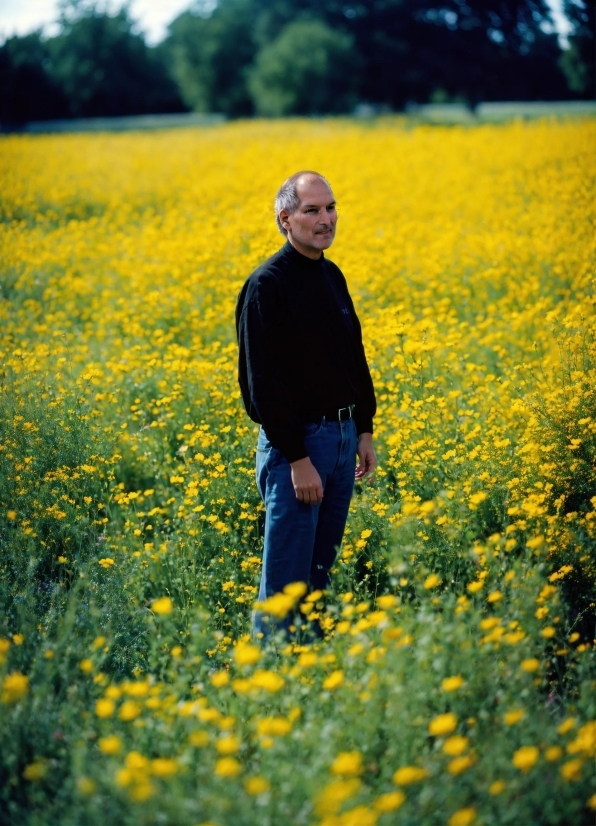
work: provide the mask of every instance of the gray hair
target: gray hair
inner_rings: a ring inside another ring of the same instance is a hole
[[[321,173],[310,170],[303,170],[295,173],[285,181],[280,187],[276,195],[274,209],[275,207],[275,218],[277,226],[282,235],[287,236],[287,232],[280,221],[279,214],[283,209],[292,215],[297,209],[300,202],[297,190],[297,182],[303,176],[310,176],[318,178],[325,182],[329,187],[329,183]]]

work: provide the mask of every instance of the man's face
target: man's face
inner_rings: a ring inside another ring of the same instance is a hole
[[[282,209],[280,213],[280,220],[287,233],[288,240],[302,254],[313,259],[318,259],[322,251],[330,247],[334,240],[337,220],[337,215],[335,199],[327,183],[319,178],[310,176],[299,179],[296,188],[299,199],[299,205],[294,213],[289,213]]]

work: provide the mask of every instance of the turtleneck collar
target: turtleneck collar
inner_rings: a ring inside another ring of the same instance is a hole
[[[321,256],[317,259],[313,259],[306,256],[301,253],[287,240],[282,249],[283,253],[288,256],[297,263],[303,266],[308,267],[308,266],[313,267],[320,266],[324,259],[324,251],[321,252]]]

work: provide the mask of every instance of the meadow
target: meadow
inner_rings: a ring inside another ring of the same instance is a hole
[[[0,821],[15,826],[158,826],[588,826],[596,812],[596,360],[594,199],[596,123],[594,119],[450,127],[416,126],[389,117],[369,124],[339,120],[231,123],[207,128],[146,133],[4,137],[0,142],[0,598]],[[340,208],[337,239],[329,255],[344,271],[358,311],[379,403],[375,435],[380,467],[373,482],[357,486],[330,593],[308,593],[297,583],[265,605],[272,616],[318,617],[326,637],[315,644],[280,639],[264,648],[250,638],[250,616],[260,576],[263,510],[254,481],[255,427],[243,411],[236,377],[235,302],[244,279],[283,242],[273,223],[272,201],[280,181],[299,168],[316,168],[330,179]]]

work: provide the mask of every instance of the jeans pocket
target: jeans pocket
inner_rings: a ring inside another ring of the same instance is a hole
[[[314,436],[321,432],[324,426],[324,418],[323,418],[315,422],[308,423],[303,426],[303,434],[304,438]]]

